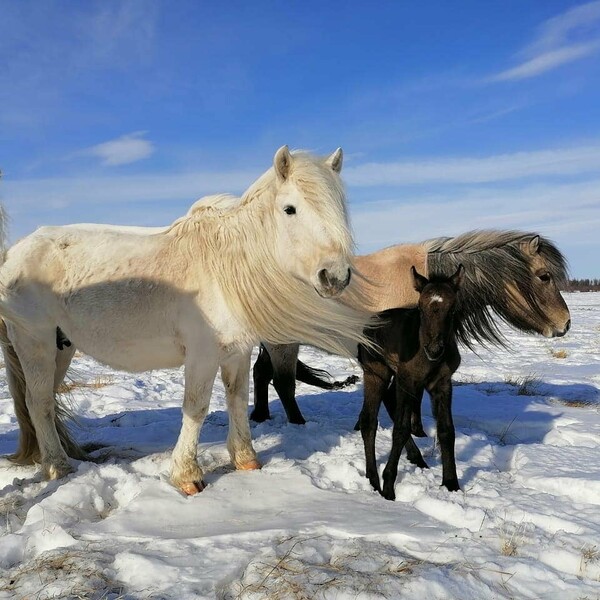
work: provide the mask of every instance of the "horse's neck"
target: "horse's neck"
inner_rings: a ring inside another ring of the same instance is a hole
[[[393,246],[368,255],[355,257],[355,266],[364,278],[356,277],[350,287],[350,293],[354,286],[364,298],[363,307],[374,312],[380,312],[393,308],[408,308],[416,306],[420,295],[414,290],[411,272],[411,266],[415,267],[420,274],[427,275],[427,249],[419,243]]]
[[[390,318],[391,323],[383,328],[380,335],[376,335],[376,343],[380,344],[388,355],[397,354],[399,362],[405,362],[413,356],[420,350],[420,341],[419,336],[421,319],[418,309],[397,309],[392,311],[392,314],[383,315],[384,319]],[[374,332],[379,332],[376,328]]]

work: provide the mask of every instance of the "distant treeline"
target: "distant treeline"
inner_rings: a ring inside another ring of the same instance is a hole
[[[600,279],[595,278],[593,279],[570,279],[565,287],[565,291],[578,291],[582,292],[593,291],[600,291]]]

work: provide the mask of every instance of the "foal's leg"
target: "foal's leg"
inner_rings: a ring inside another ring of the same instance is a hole
[[[393,421],[396,409],[395,375],[391,380],[387,387],[382,394],[382,400],[388,414]],[[360,422],[360,416],[354,427],[354,431],[359,431],[361,427]]]
[[[407,458],[409,462],[420,468],[425,469],[429,468],[424,460],[420,450],[411,436],[409,436],[405,445]]]
[[[391,370],[383,363],[365,357],[364,362],[362,361],[364,376],[364,397],[363,404],[359,419],[365,452],[366,468],[366,476],[375,490],[381,492],[380,480],[377,468],[375,452],[375,441],[378,422],[377,418],[382,398],[392,376]]]
[[[422,398],[423,394],[423,389],[421,388],[416,390],[415,395],[416,396],[413,400],[414,409],[411,415],[411,432],[414,437],[427,437],[422,424],[421,411]],[[388,413],[392,419],[394,418],[396,403],[396,397],[395,386],[391,385],[388,389],[385,396],[384,401],[385,406]]]
[[[37,331],[35,339],[20,328],[13,327],[11,331],[11,337],[17,355],[21,364],[26,385],[26,393],[25,397],[26,407],[34,427],[41,457],[42,473],[46,479],[58,479],[73,471],[68,461],[67,455],[61,444],[55,421],[54,381],[56,365],[56,336],[55,327],[46,331]]]
[[[253,367],[254,397],[254,408],[251,413],[250,417],[253,421],[262,422],[270,418],[270,414],[268,402],[268,388],[273,376],[273,367],[270,355],[262,343],[259,348],[259,353]]]
[[[407,441],[410,437],[410,421],[414,403],[414,386],[410,386],[405,379],[396,377],[396,392],[397,404],[392,437],[392,449],[387,463],[383,473],[383,488],[382,495],[389,500],[395,500],[395,481],[397,476],[398,464],[402,450]]]
[[[424,430],[422,422],[422,406],[423,390],[421,389],[417,399],[415,399],[413,411],[411,415],[411,433],[416,437],[428,437]]]
[[[250,470],[259,469],[261,466],[253,449],[248,417],[249,383],[249,373],[251,354],[247,353],[231,355],[221,363],[221,375],[225,388],[229,419],[229,431],[227,441],[227,445],[231,460],[235,467],[240,470]]]
[[[182,425],[178,439],[172,455],[171,474],[170,478],[173,485],[188,495],[192,495],[203,490],[205,485],[202,479],[203,473],[197,461],[197,449],[199,432],[208,411],[212,389],[218,366],[217,361],[204,357],[199,353],[192,352],[186,356],[185,371],[185,384]]]
[[[455,430],[451,411],[452,395],[452,388],[451,377],[444,375],[434,383],[429,392],[431,395],[434,411],[437,422],[437,433],[440,445],[442,459],[443,473],[443,477],[442,484],[450,491],[456,491],[460,489],[457,477],[455,458]]]

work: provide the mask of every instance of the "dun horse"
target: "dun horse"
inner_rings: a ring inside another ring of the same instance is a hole
[[[367,308],[377,312],[392,308],[415,307],[419,298],[409,277],[411,264],[419,271],[431,275],[451,275],[460,263],[465,266],[466,274],[458,294],[455,321],[458,341],[469,348],[475,341],[503,346],[505,341],[494,320],[494,315],[521,331],[540,334],[549,337],[564,335],[570,329],[570,314],[558,288],[567,278],[566,262],[559,250],[551,241],[535,233],[512,231],[472,231],[454,238],[439,238],[413,245],[398,245],[355,259],[356,268],[365,276],[365,280],[356,279],[341,296],[341,301],[345,300],[350,290],[359,286]],[[300,424],[305,422],[295,399],[295,377],[299,345],[266,345],[254,368],[254,409],[250,417],[257,422],[270,417],[267,391],[271,377],[290,422]],[[423,435],[420,416],[415,424],[414,433]]]
[[[429,280],[411,269],[415,290],[420,293],[417,309],[391,309],[380,314],[385,325],[372,331],[369,335],[379,349],[370,349],[360,345],[358,356],[364,372],[364,400],[360,418],[360,426],[365,449],[366,475],[374,489],[390,500],[395,500],[394,488],[401,451],[410,440],[411,444],[408,448],[409,459],[423,467],[427,466],[411,437],[411,417],[425,389],[431,396],[441,450],[443,467],[443,485],[450,491],[459,490],[454,454],[455,434],[451,411],[452,386],[451,377],[460,364],[460,359],[453,320],[458,290],[464,271],[461,264],[451,278],[433,278]],[[393,415],[392,449],[383,474],[383,489],[381,488],[375,457],[375,441],[379,408],[390,385],[393,376],[396,401]]]
[[[60,478],[71,471],[67,453],[77,453],[65,427],[58,423],[55,393],[77,348],[109,366],[133,372],[186,365],[182,428],[172,456],[171,482],[187,494],[203,490],[202,472],[196,460],[198,435],[208,410],[213,382],[219,367],[225,387],[229,414],[228,452],[236,469],[260,468],[252,445],[247,412],[251,348],[260,340],[283,344],[302,340],[334,352],[346,352],[337,339],[346,338],[367,342],[362,332],[368,318],[365,311],[348,308],[333,300],[350,281],[352,240],[348,225],[344,191],[339,174],[342,164],[341,149],[324,159],[283,147],[275,153],[273,166],[246,191],[240,201],[220,197],[195,205],[188,214],[164,229],[124,228],[90,225],[41,228],[11,247],[0,270],[0,316],[4,319],[3,344],[8,378],[21,430],[20,447],[14,459],[25,464],[40,460],[45,478]]]

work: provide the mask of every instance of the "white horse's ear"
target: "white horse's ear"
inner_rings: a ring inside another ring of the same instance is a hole
[[[287,145],[280,147],[275,154],[273,162],[274,168],[278,178],[281,181],[285,181],[289,176],[291,168],[292,158],[291,154]]]
[[[342,169],[343,161],[343,152],[341,148],[337,148],[326,160],[325,162],[331,167],[334,172],[340,173]]]

